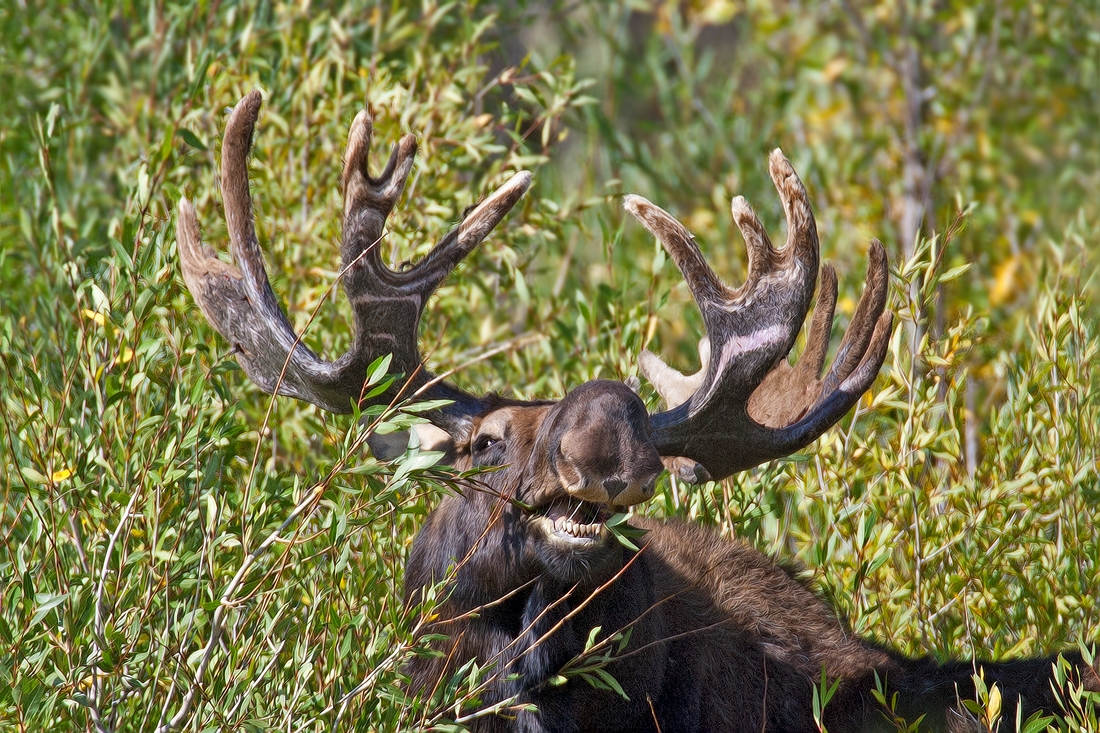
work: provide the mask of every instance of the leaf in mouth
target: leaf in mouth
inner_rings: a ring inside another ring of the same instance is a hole
[[[628,525],[629,517],[628,513],[617,513],[606,521],[605,525],[620,544],[633,551],[638,552],[639,548],[633,540],[640,540],[649,531]]]

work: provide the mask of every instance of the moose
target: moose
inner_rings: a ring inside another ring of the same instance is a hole
[[[897,696],[902,711],[936,729],[969,724],[955,705],[960,696],[973,696],[975,667],[1002,689],[1006,716],[1056,708],[1050,659],[939,663],[929,658],[909,658],[851,634],[822,599],[774,560],[743,543],[683,521],[630,520],[644,534],[633,548],[615,538],[610,517],[650,498],[667,463],[684,478],[717,480],[799,450],[841,419],[873,383],[887,352],[893,317],[887,310],[888,264],[882,243],[871,241],[866,286],[830,367],[824,368],[837,295],[837,275],[819,262],[817,226],[803,184],[782,152],[772,152],[769,168],[789,225],[786,246],[777,249],[743,197],[733,198],[730,211],[748,246],[747,280],[732,290],[711,269],[690,232],[673,217],[640,196],[626,196],[623,206],[660,241],[680,270],[702,313],[701,371],[685,376],[645,351],[639,365],[668,407],[652,414],[631,387],[611,380],[582,383],[558,401],[471,395],[427,371],[416,341],[424,304],[446,275],[486,237],[525,193],[533,179],[521,171],[483,199],[417,265],[396,271],[383,264],[377,245],[412,167],[417,145],[411,133],[401,138],[379,176],[367,167],[373,120],[361,111],[351,124],[343,166],[342,282],[355,317],[353,343],[339,359],[327,362],[305,346],[286,318],[266,274],[255,230],[247,166],[262,96],[254,90],[229,115],[221,151],[221,186],[234,266],[224,262],[201,243],[196,213],[186,198],[179,202],[177,236],[184,280],[209,322],[227,339],[246,374],[266,392],[302,399],[333,413],[350,413],[355,406],[406,399],[446,401],[427,416],[446,436],[447,459],[459,470],[494,467],[439,502],[416,537],[405,571],[405,603],[417,607],[425,589],[446,581],[446,594],[425,624],[437,653],[411,659],[409,691],[426,699],[471,659],[490,674],[480,704],[497,708],[470,723],[483,731],[815,731],[814,688],[823,679],[836,690],[819,721],[830,731],[876,730],[887,725],[875,689]],[[601,688],[560,672],[591,648],[608,649],[617,640],[605,667],[620,690]],[[387,353],[403,377],[384,394],[365,397],[368,366]],[[804,349],[795,366],[787,361],[813,301],[820,269],[822,281]],[[1100,676],[1076,654],[1066,654],[1088,690],[1100,690]]]

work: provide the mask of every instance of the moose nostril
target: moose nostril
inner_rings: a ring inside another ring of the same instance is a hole
[[[620,493],[627,487],[627,483],[623,479],[613,477],[604,480],[603,485],[608,495],[609,499]]]

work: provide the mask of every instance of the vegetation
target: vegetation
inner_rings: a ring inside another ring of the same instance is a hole
[[[667,206],[697,231],[717,269],[736,281],[743,251],[724,212],[733,193],[745,193],[776,228],[780,205],[764,175],[766,150],[781,144],[804,177],[816,204],[825,251],[842,275],[839,321],[852,312],[869,236],[886,240],[895,272],[896,334],[878,385],[855,414],[799,456],[699,489],[668,483],[642,512],[692,517],[804,567],[855,630],[913,654],[1000,656],[1048,653],[1100,641],[1100,376],[1096,281],[1100,16],[1090,4],[948,1],[941,4],[734,2],[476,3],[291,4],[279,2],[48,3],[0,0],[0,274],[5,292],[0,338],[0,730],[331,730],[451,729],[477,710],[478,669],[438,691],[435,705],[405,697],[401,664],[415,651],[416,617],[400,604],[401,566],[419,523],[454,477],[427,453],[380,465],[362,446],[368,430],[407,425],[407,415],[360,422],[262,394],[248,382],[184,290],[174,247],[174,205],[185,193],[197,206],[208,243],[224,242],[215,175],[224,108],[255,86],[266,95],[251,173],[273,286],[310,345],[326,355],[340,353],[350,337],[346,310],[335,304],[340,160],[348,123],[364,105],[376,112],[376,158],[404,130],[419,134],[420,160],[384,245],[392,262],[417,257],[483,193],[517,167],[536,172],[537,187],[436,297],[422,331],[434,364],[466,364],[454,379],[477,390],[552,397],[589,378],[632,376],[638,349],[647,344],[690,368],[699,321],[672,266],[639,227],[622,223],[616,194],[635,191]],[[1100,730],[1070,679],[1064,719],[1035,721],[1027,729]],[[971,705],[994,728],[999,695],[990,689]],[[577,668],[603,685],[598,658]]]

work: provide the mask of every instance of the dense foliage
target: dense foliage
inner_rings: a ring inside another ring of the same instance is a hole
[[[337,176],[348,122],[365,105],[376,113],[376,162],[401,131],[418,133],[420,160],[383,246],[393,263],[419,256],[482,194],[516,168],[536,172],[536,188],[436,297],[422,331],[433,364],[463,366],[454,379],[474,390],[550,398],[589,378],[629,376],[644,344],[690,368],[699,321],[672,266],[639,227],[622,223],[616,193],[639,192],[680,215],[699,235],[716,270],[737,281],[743,252],[725,213],[730,195],[745,193],[775,229],[780,207],[765,173],[766,150],[783,146],[815,197],[825,253],[842,273],[839,322],[853,309],[868,237],[886,240],[895,272],[896,332],[880,381],[858,411],[801,455],[700,489],[667,483],[644,513],[691,516],[802,566],[857,631],[914,654],[998,656],[1044,653],[1100,641],[1100,379],[1096,281],[1100,16],[1089,5],[1021,2],[855,3],[720,2],[480,3],[287,4],[282,2],[46,3],[0,0],[0,276],[5,294],[0,324],[0,730],[290,730],[446,728],[476,709],[478,669],[438,691],[434,704],[405,698],[401,664],[415,651],[416,617],[400,604],[401,567],[418,524],[453,477],[423,453],[383,466],[362,445],[367,432],[408,421],[399,414],[361,422],[262,394],[247,381],[183,288],[174,243],[174,204],[185,194],[196,204],[209,243],[225,240],[215,174],[224,109],[255,86],[266,96],[251,169],[260,230],[275,288],[314,350],[334,356],[347,345],[350,326],[335,283],[340,204]],[[1041,721],[1066,730],[1100,730],[1068,679],[1065,720]],[[994,726],[996,690],[972,704]]]

